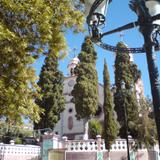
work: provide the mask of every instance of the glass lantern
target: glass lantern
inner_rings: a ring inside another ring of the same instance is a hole
[[[145,1],[145,4],[149,11],[149,14],[152,16],[156,16],[154,15],[160,14],[160,1],[156,0],[147,0],[149,1]],[[160,20],[155,20],[153,23],[153,24],[160,25]]]
[[[91,26],[93,22],[97,22],[99,23],[98,25],[104,24],[105,20],[106,10],[107,12],[108,3],[111,1],[109,0],[101,0],[101,2],[99,6],[97,7],[93,14],[91,18],[90,24]],[[91,8],[96,0],[84,0],[85,8],[85,14],[87,18],[90,12]]]

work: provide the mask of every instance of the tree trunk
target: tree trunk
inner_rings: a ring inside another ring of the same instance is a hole
[[[88,140],[88,135],[89,127],[89,123],[88,119],[84,119],[84,131],[83,140]]]
[[[110,155],[110,148],[108,151],[108,155],[107,160],[111,160]]]

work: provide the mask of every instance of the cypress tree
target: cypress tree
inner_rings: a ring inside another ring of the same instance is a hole
[[[104,110],[104,133],[105,145],[106,149],[110,149],[112,144],[116,138],[118,133],[118,124],[115,118],[116,118],[115,115],[114,109],[113,96],[110,89],[110,81],[109,74],[106,62],[105,60],[104,65],[103,77],[104,85],[104,102],[103,106]]]
[[[72,92],[73,97],[73,101],[75,104],[76,111],[77,115],[76,114],[77,119],[84,119],[82,118],[88,119],[93,115],[96,113],[98,106],[98,82],[97,73],[95,67],[96,60],[97,58],[97,54],[94,49],[94,47],[89,37],[86,37],[84,42],[82,45],[81,53],[80,53],[78,57],[80,61],[79,65],[75,68],[75,73],[77,76],[76,82],[77,82]]]
[[[153,117],[151,117],[150,107],[151,108],[153,108],[152,103],[147,98],[142,95],[139,100],[138,103],[139,118],[138,127],[138,135],[136,143],[138,148],[140,144],[141,145],[144,144],[146,148],[148,148],[153,147],[156,142],[156,126]],[[133,63],[132,62],[130,67],[132,75],[134,79],[134,83],[137,83],[138,80],[141,79],[141,72],[138,68],[136,64]]]
[[[132,63],[129,65],[131,65],[130,68],[134,81],[134,83],[137,83],[138,80],[141,79],[141,71],[138,69],[136,64]]]
[[[63,96],[63,82],[64,78],[62,73],[58,70],[58,60],[57,56],[53,54],[48,54],[45,59],[45,63],[42,68],[40,75],[40,80],[39,78],[38,84],[41,89],[41,93],[42,97],[41,99],[37,99],[36,102],[39,106],[40,108],[44,109],[44,114],[41,114],[41,119],[39,123],[37,124],[35,124],[35,129],[49,128],[53,129],[55,125],[58,121],[60,118],[60,113],[64,110],[65,100]]]
[[[127,137],[126,136],[126,125],[125,112],[127,113],[128,127],[129,133],[133,138],[137,138],[138,134],[138,118],[139,120],[138,111],[138,102],[137,104],[135,89],[131,90],[131,87],[134,87],[135,78],[133,76],[131,64],[130,60],[129,53],[125,52],[124,53],[118,52],[116,53],[115,68],[115,78],[116,92],[114,96],[115,108],[118,118],[118,122],[119,122],[121,127],[120,130],[120,136],[123,138]],[[128,48],[121,42],[120,41],[117,45],[118,48]],[[122,82],[126,83],[125,84],[125,89],[122,89]]]
[[[138,128],[139,126],[139,132],[137,140],[137,144],[140,145],[144,144],[146,147],[147,148],[153,147],[155,145],[156,141],[156,139],[155,141],[157,135],[156,134],[156,127],[154,119],[151,115],[150,117],[151,112],[150,111],[151,108],[149,107],[153,107],[151,103],[148,99],[144,98],[142,99],[140,99],[140,105],[141,109],[140,112],[139,123]]]

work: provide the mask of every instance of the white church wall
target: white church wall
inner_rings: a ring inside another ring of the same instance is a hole
[[[71,103],[72,95],[71,97],[71,92],[73,89],[74,85],[76,81],[76,77],[69,77],[65,79],[64,84],[64,88],[63,93],[65,97],[66,100],[65,109],[61,114],[59,122],[57,123],[55,127],[54,132],[59,134],[61,136],[71,134],[78,134],[78,136],[76,136],[76,138],[80,139],[79,134],[84,132],[84,125],[82,120],[77,120],[75,116],[76,114],[75,107],[73,103]]]
[[[73,103],[68,103],[67,105],[66,103],[66,108],[64,112],[63,113],[63,132],[66,134],[77,133],[82,132],[84,131],[83,122],[82,120],[80,121],[77,120],[75,116],[76,114],[75,107]]]
[[[0,143],[0,159],[5,160],[34,160],[32,159],[37,160],[39,160],[40,156],[41,149],[40,146],[30,145],[24,145],[14,144],[16,145],[6,144]]]
[[[103,90],[103,87],[100,83],[98,86],[98,92],[99,98],[98,96],[99,100],[99,102],[102,106],[104,102]]]
[[[72,91],[74,86],[76,82],[76,78],[75,76],[71,76],[71,77],[66,78],[64,82],[64,88],[63,93],[65,97],[66,100],[65,109],[61,114],[59,122],[57,123],[55,127],[54,132],[62,137],[64,135],[68,136],[69,134],[72,138],[70,139],[82,139],[84,131],[84,121],[82,120],[77,120],[76,115],[75,105],[72,103],[71,102],[72,97],[71,95],[71,91]],[[98,86],[99,104],[99,105],[102,109],[102,113],[98,116],[96,118],[100,119],[98,120],[103,120],[103,100],[104,102],[103,93],[103,86],[99,84]]]

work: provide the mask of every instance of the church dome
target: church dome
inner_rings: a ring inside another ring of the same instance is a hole
[[[74,57],[69,63],[67,67],[71,74],[72,76],[73,74],[74,68],[77,66],[80,61],[78,58],[79,57]]]
[[[132,53],[130,52],[129,51],[130,62],[134,62],[134,58]],[[126,43],[122,42],[128,49],[129,47]]]
[[[71,63],[73,63],[77,65],[78,64],[80,60],[79,61],[78,57],[74,57],[71,61]]]

